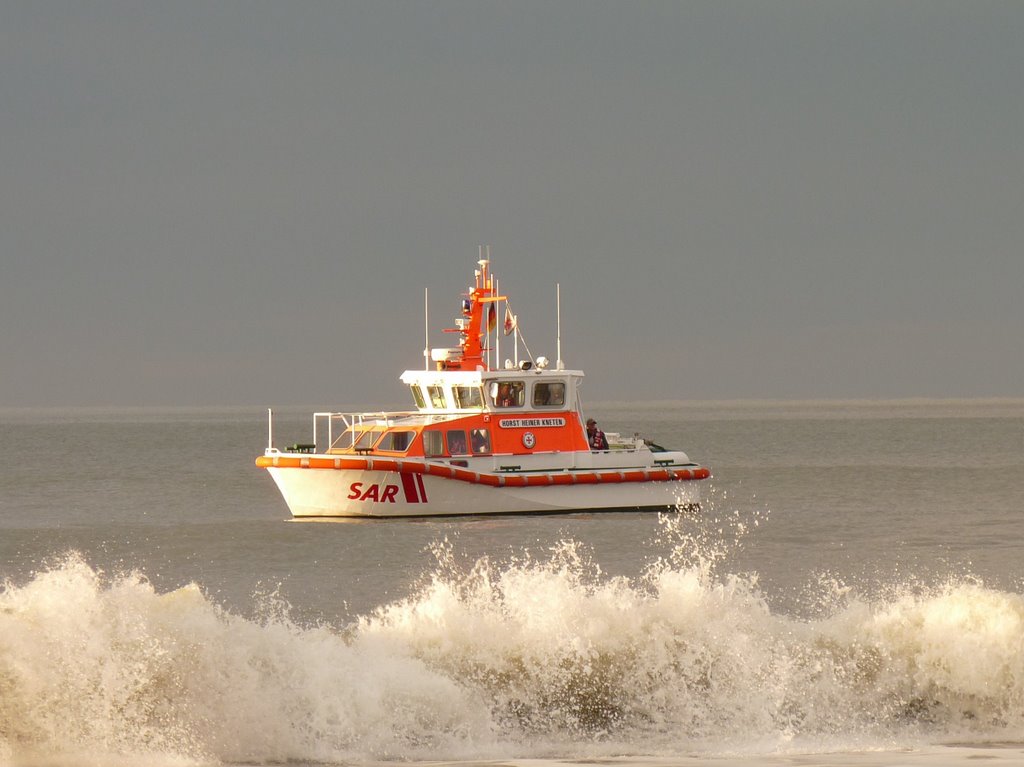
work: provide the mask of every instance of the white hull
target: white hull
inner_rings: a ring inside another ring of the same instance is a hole
[[[362,470],[267,467],[294,517],[390,517],[564,512],[568,511],[681,507],[696,506],[700,501],[699,482],[674,480],[614,482],[517,487],[496,487],[423,474]]]

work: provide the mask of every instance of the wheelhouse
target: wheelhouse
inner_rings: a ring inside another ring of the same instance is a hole
[[[498,371],[457,372],[425,371],[406,371],[401,379],[409,388],[417,411],[423,413],[475,413],[510,410],[564,411],[579,410],[578,389],[583,377],[583,372],[562,370],[558,371],[513,369]]]

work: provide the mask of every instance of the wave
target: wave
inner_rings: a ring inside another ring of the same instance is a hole
[[[753,574],[722,573],[726,549],[709,543],[717,529],[696,537],[674,516],[662,523],[672,554],[652,562],[640,578],[606,577],[581,544],[567,540],[540,555],[526,553],[507,561],[465,560],[447,539],[435,545],[436,564],[406,598],[382,606],[345,627],[299,625],[274,595],[260,597],[255,617],[241,617],[216,604],[195,584],[161,595],[141,573],[106,575],[73,554],[20,585],[6,583],[0,593],[0,763],[94,764],[477,759],[520,757],[700,754],[885,747],[918,742],[1024,740],[1024,599],[963,578],[929,589],[894,586],[887,596],[868,599],[833,581],[819,587],[824,614],[812,620],[771,613]]]

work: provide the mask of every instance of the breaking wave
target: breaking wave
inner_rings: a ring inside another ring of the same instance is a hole
[[[652,562],[639,578],[607,577],[583,546],[573,541],[506,561],[466,560],[449,540],[435,545],[436,565],[406,599],[386,604],[345,627],[299,625],[273,597],[262,601],[257,618],[243,618],[217,605],[196,584],[160,595],[141,573],[106,575],[73,554],[22,585],[6,584],[0,592],[0,764],[246,762],[476,759],[518,757],[700,754],[871,747],[957,740],[1024,740],[1024,599],[965,579],[930,588],[894,588],[887,597],[862,598],[840,584],[821,586],[828,609],[812,620],[772,614],[754,576],[722,572],[723,550],[686,530],[685,517],[670,516],[661,525],[670,553]]]

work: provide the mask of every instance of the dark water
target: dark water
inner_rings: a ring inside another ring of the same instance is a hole
[[[0,411],[5,472],[0,483],[0,763],[363,762],[378,760],[623,759],[651,765],[664,758],[773,763],[840,751],[853,764],[878,764],[907,748],[925,763],[979,758],[967,746],[1024,741],[1024,400],[872,403],[654,403],[592,407],[605,431],[640,432],[713,468],[702,515],[612,514],[412,521],[292,522],[270,479],[252,464],[266,443],[265,410],[157,410]],[[275,438],[279,444],[307,440],[311,421],[305,412],[276,413]],[[1020,748],[984,749],[988,759],[1019,760]]]

